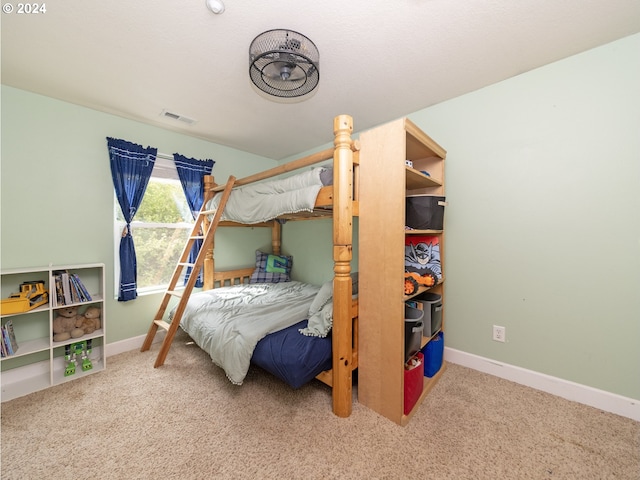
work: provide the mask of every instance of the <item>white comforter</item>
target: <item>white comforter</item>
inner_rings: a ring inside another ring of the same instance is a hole
[[[251,184],[237,188],[232,191],[228,200],[221,219],[247,224],[260,223],[277,217],[281,215],[313,210],[317,196],[322,186],[321,174],[325,169],[321,166],[287,178]],[[216,210],[222,195],[217,195],[207,203],[207,210]]]
[[[224,369],[227,376],[232,383],[240,385],[246,376],[255,346],[264,336],[292,325],[308,317],[309,307],[321,287],[294,281],[280,283],[243,285],[213,289],[192,295],[181,320],[181,326],[203,350],[209,353],[214,363]],[[170,313],[171,318],[175,308]]]

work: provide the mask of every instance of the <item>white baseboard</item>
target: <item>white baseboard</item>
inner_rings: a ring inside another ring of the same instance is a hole
[[[445,346],[444,357],[446,361],[473,369],[570,400],[638,421],[640,421],[640,401],[562,379],[519,367],[507,364],[454,349]]]
[[[144,341],[147,335],[141,335],[141,336],[129,338],[124,340],[107,344],[105,353],[107,357],[134,350],[140,350]],[[160,330],[156,333],[153,344],[163,341],[166,332]]]

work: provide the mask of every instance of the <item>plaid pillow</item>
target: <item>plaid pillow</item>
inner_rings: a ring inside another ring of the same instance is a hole
[[[256,250],[256,262],[255,269],[249,281],[250,284],[257,283],[273,283],[286,282],[290,281],[290,273],[293,261],[292,256],[276,255],[269,254]]]

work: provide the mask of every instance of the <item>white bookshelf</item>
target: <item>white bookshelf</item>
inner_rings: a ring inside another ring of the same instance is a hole
[[[1,298],[6,300],[12,294],[19,291],[21,283],[43,280],[48,294],[48,302],[29,311],[9,314],[1,313],[0,318],[3,327],[11,319],[19,348],[11,355],[0,358],[1,374],[1,401],[8,401],[33,392],[80,378],[104,370],[106,366],[105,347],[106,343],[105,274],[105,266],[101,263],[71,265],[51,265],[47,267],[4,270],[0,272],[0,282]],[[89,334],[59,342],[53,341],[53,321],[59,309],[68,306],[77,307],[80,315],[89,307],[96,307],[100,309],[101,328]],[[72,301],[68,304],[61,305],[57,298],[54,275],[59,270],[77,274],[91,296],[91,301]],[[74,374],[65,376],[66,367],[71,360],[65,359],[65,346],[90,341],[91,353],[87,356],[91,363],[91,368],[83,371],[81,354],[76,357]]]

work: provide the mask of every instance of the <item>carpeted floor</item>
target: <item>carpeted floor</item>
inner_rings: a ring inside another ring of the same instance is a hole
[[[2,480],[61,479],[389,479],[640,479],[640,423],[449,363],[447,371],[405,428],[398,426],[355,402],[352,416],[344,420],[332,415],[330,389],[317,381],[294,391],[267,373],[253,367],[243,386],[230,385],[223,372],[180,331],[163,367],[153,369],[158,346],[145,353],[134,351],[108,358],[106,371],[2,404],[1,435]]]

